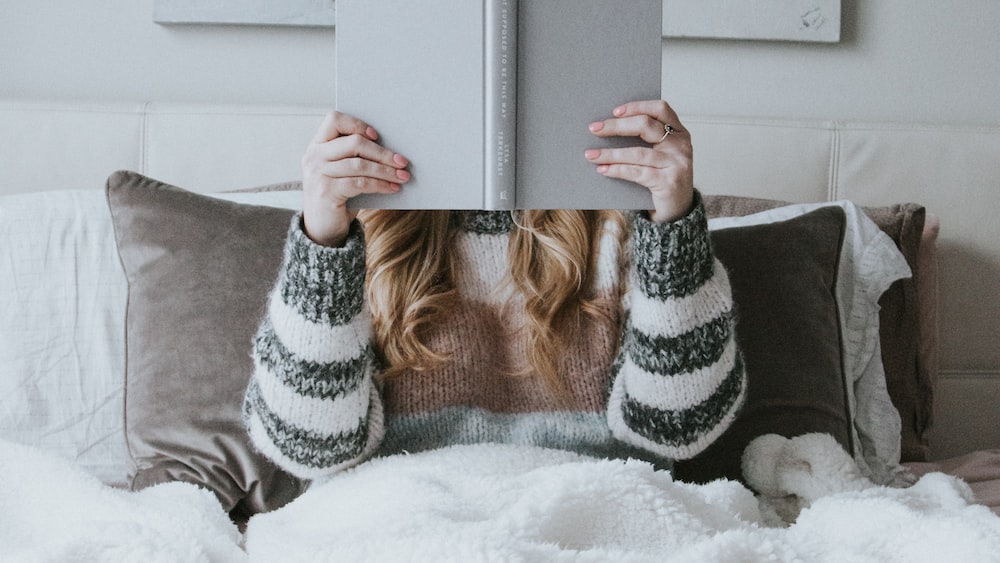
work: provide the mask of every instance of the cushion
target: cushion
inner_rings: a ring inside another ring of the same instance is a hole
[[[736,338],[743,355],[748,381],[747,402],[729,429],[715,442],[694,459],[675,462],[674,476],[685,481],[706,482],[720,478],[741,479],[740,459],[746,446],[754,437],[770,432],[789,437],[811,432],[830,433],[848,451],[852,451],[852,427],[845,386],[836,290],[846,215],[841,207],[828,206],[783,221],[713,230],[710,235],[716,256],[727,269],[733,291]]]
[[[41,447],[72,461],[107,484],[123,485],[127,474],[126,452],[121,415],[124,362],[124,319],[127,289],[115,248],[113,231],[103,194],[98,190],[63,190],[0,196],[0,310],[0,427],[0,438]]]
[[[881,350],[889,395],[901,418],[901,460],[905,462],[929,460],[929,437],[933,400],[933,376],[928,351],[921,348],[923,339],[920,307],[921,303],[917,290],[922,273],[919,260],[926,214],[923,207],[913,204],[874,208],[864,208],[866,212],[896,243],[913,272],[912,277],[899,280],[886,290],[879,302],[881,308],[879,314]]]
[[[912,275],[895,281],[880,297],[878,318],[870,319],[879,325],[881,355],[889,396],[901,419],[900,461],[924,461],[929,459],[929,433],[933,403],[933,382],[936,375],[936,345],[931,341],[935,336],[933,316],[920,309],[934,304],[918,297],[917,288],[933,284],[933,273],[926,254],[933,251],[933,240],[936,230],[930,233],[930,241],[925,230],[926,210],[920,205],[908,203],[879,207],[861,207],[862,211],[893,241],[904,257]],[[745,216],[789,205],[783,201],[733,196],[705,196],[705,204],[710,217]]]
[[[266,206],[243,204],[189,192],[131,172],[117,172],[108,179],[106,190],[118,247],[128,284],[125,414],[126,439],[132,464],[130,487],[137,489],[172,480],[190,481],[213,490],[227,509],[244,515],[274,509],[300,494],[305,484],[279,470],[250,446],[239,410],[252,369],[251,350],[253,335],[263,315],[267,295],[277,277],[292,210]]]

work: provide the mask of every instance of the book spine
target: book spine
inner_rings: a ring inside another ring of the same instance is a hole
[[[485,150],[484,208],[493,210],[514,209],[516,204],[515,187],[516,96],[517,90],[517,0],[484,0],[485,18],[484,88]]]

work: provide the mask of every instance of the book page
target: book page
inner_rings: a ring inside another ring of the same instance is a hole
[[[483,2],[465,0],[437,0],[430,2],[390,0],[337,0],[337,109],[363,119],[380,132],[382,145],[409,158],[412,178],[398,194],[362,196],[350,200],[352,208],[440,209],[480,209],[483,204],[484,153],[483,90]]]
[[[604,177],[595,172],[595,165],[585,159],[583,153],[587,148],[645,145],[640,139],[600,139],[588,131],[591,122],[609,118],[613,109],[624,102],[661,98],[661,0],[548,0],[537,2],[522,0],[519,6],[517,172],[517,207],[533,209],[573,208],[582,209],[651,209],[652,201],[648,189],[629,182]]]

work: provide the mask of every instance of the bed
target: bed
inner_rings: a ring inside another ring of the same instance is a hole
[[[996,427],[998,289],[982,277],[1000,262],[991,242],[999,227],[985,218],[982,201],[995,201],[1000,170],[1000,129],[714,117],[686,119],[698,149],[696,182],[706,195],[715,249],[731,274],[740,315],[737,330],[751,382],[748,403],[734,427],[701,456],[660,472],[641,462],[610,462],[521,446],[472,446],[380,459],[312,488],[268,464],[247,445],[238,405],[249,374],[249,342],[278,265],[285,226],[300,200],[295,181],[300,150],[326,109],[309,107],[2,100],[0,104],[0,296],[0,465],[9,479],[0,489],[2,554],[59,562],[73,552],[81,560],[218,561],[281,560],[852,560],[867,558],[997,560],[1000,549],[1000,443]],[[749,460],[757,477],[747,476],[747,446],[763,436],[781,439]],[[948,149],[929,164],[929,136]],[[939,194],[945,181],[962,189]]]

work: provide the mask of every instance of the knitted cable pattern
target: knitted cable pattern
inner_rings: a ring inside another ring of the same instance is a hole
[[[278,281],[270,297],[267,313],[254,340],[253,357],[255,369],[244,399],[243,416],[252,442],[261,452],[287,471],[303,478],[315,478],[352,465],[373,453],[382,439],[382,404],[372,380],[371,322],[364,300],[365,257],[363,236],[357,227],[352,228],[345,246],[340,249],[325,248],[313,243],[304,235],[298,216],[290,228],[285,250],[285,261]]]
[[[727,275],[712,253],[704,208],[698,195],[695,207],[687,217],[670,224],[653,224],[638,214],[632,216],[632,299],[623,331],[620,356],[616,362],[608,410],[608,422],[613,434],[621,440],[673,459],[688,459],[703,450],[730,425],[746,396],[746,383],[742,360],[735,346],[731,292]]]

